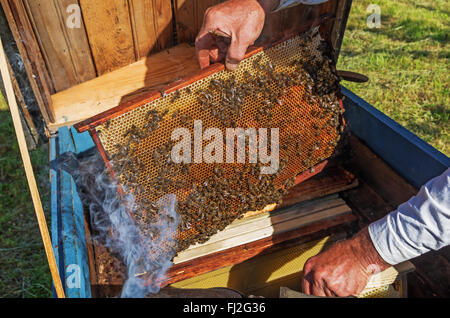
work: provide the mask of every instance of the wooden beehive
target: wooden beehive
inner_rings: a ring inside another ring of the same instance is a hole
[[[201,25],[206,8],[219,2],[215,0],[177,0],[173,1],[159,0],[110,0],[106,1],[72,0],[59,1],[29,0],[0,0],[21,55],[25,57],[24,64],[46,125],[50,133],[55,132],[60,127],[73,124],[96,115],[149,92],[160,86],[181,78],[198,70],[192,44]],[[269,15],[264,31],[256,44],[291,36],[297,32],[325,20],[321,27],[321,33],[338,53],[351,0],[331,0],[326,3],[315,6],[300,5],[294,8]],[[72,19],[79,13],[80,25],[72,28],[66,26],[77,21]]]

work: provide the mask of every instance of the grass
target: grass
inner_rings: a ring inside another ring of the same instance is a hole
[[[344,85],[446,155],[450,155],[450,126],[449,67],[450,47],[449,43],[450,23],[450,2],[446,0],[423,1],[401,0],[396,1],[380,0],[360,0],[353,3],[340,55],[338,68],[359,72],[370,77],[369,83],[361,84],[345,82]],[[381,8],[381,28],[368,29],[366,22],[367,18],[370,14],[366,12],[366,8],[373,3]]]
[[[6,103],[0,91],[0,297],[52,297],[51,279],[47,262],[37,223],[31,198],[20,155],[10,114]],[[49,221],[49,209],[48,156],[48,147],[44,145],[31,152],[31,157],[45,210],[47,214],[47,221]]]
[[[340,56],[339,68],[360,72],[370,77],[370,82],[363,84],[345,83],[346,86],[392,118],[444,153],[450,156],[449,124],[450,106],[449,93],[449,18],[450,4],[447,0],[420,1],[400,0],[396,1],[378,0],[354,1]],[[10,115],[0,92],[0,297],[51,297],[51,280],[21,160]],[[48,147],[42,146],[31,152],[31,156],[40,188],[41,197],[49,220]],[[367,17],[366,8],[371,2],[381,6],[381,29],[369,29],[366,24]]]

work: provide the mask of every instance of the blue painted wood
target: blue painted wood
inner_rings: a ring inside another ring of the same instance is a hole
[[[63,251],[63,246],[61,236],[57,234],[60,233],[61,227],[61,220],[59,204],[60,200],[59,191],[59,170],[51,168],[50,166],[51,199],[51,222],[52,244],[60,276],[62,281],[65,281],[65,277]],[[58,138],[56,137],[51,139],[50,140],[50,158],[51,162],[55,162],[58,157]],[[56,297],[55,289],[53,291],[54,297]]]
[[[347,89],[343,87],[343,93],[346,97],[344,101],[345,115],[348,124],[352,133],[363,141],[379,156],[410,183],[418,188],[432,178],[441,174],[450,166],[450,158],[446,156],[393,120]]]
[[[83,213],[83,205],[75,183],[71,174],[67,171],[73,163],[66,161],[64,170],[60,161],[63,155],[75,155],[89,150],[95,146],[88,134],[79,134],[72,128],[63,127],[59,129],[58,137],[52,139],[51,156],[51,186],[52,196],[51,200],[52,218],[52,241],[55,252],[61,276],[67,297],[72,298],[84,298],[91,297],[87,251]]]
[[[96,147],[95,146],[95,145],[89,133],[90,132],[79,133],[74,129],[76,128],[71,127],[70,130],[71,133],[74,141],[75,150],[76,154],[79,154],[90,150]]]

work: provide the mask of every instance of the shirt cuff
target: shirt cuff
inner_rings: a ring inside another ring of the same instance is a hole
[[[401,240],[392,228],[392,221],[398,211],[396,211],[387,215],[383,218],[369,225],[369,234],[375,248],[384,261],[385,261],[391,265],[395,265],[418,256],[417,253],[401,242]]]
[[[280,2],[279,7],[272,11],[273,12],[274,12],[291,7],[301,4],[310,5],[315,5],[323,3],[329,1],[327,0],[280,0]]]

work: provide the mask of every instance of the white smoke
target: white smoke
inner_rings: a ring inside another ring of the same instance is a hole
[[[124,195],[119,195],[119,188],[117,180],[112,180],[109,170],[105,169],[102,159],[97,155],[80,161],[77,160],[75,169],[71,169],[71,173],[77,185],[83,189],[83,203],[89,207],[91,226],[95,231],[94,238],[101,242],[115,254],[119,255],[121,260],[127,266],[127,278],[120,297],[128,297],[137,298],[149,296],[159,292],[161,283],[164,279],[166,272],[173,265],[171,261],[176,252],[176,235],[179,222],[179,217],[176,211],[177,202],[176,196],[172,194],[163,197],[156,203],[159,208],[157,215],[148,223],[144,226],[137,226],[135,219],[131,216],[138,212],[145,213],[132,194]]]

